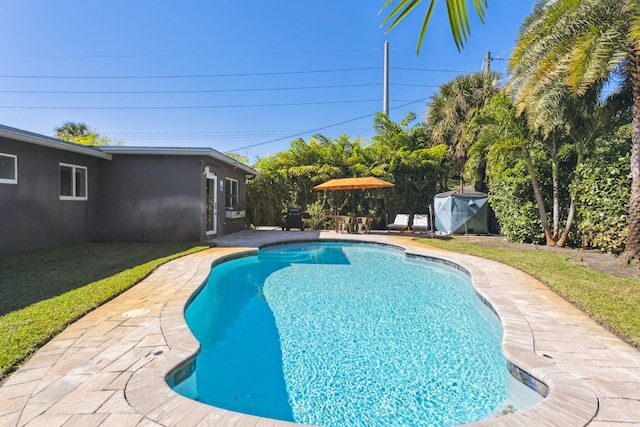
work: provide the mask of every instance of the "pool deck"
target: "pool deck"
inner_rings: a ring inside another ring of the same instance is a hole
[[[313,232],[259,230],[239,232],[213,240],[220,246],[172,261],[160,267],[139,284],[75,322],[41,349],[0,387],[0,426],[240,426],[244,427],[295,426],[291,423],[245,415],[205,405],[176,394],[165,382],[166,375],[195,354],[199,345],[184,322],[183,309],[188,298],[205,280],[215,259],[276,241],[306,239],[355,239],[403,246],[407,252],[446,260],[462,266],[470,272],[474,286],[500,316],[504,327],[503,351],[511,362],[550,387],[548,397],[530,409],[473,424],[479,426],[640,426],[640,353],[598,325],[536,280],[518,270],[490,261],[417,244],[405,233],[374,233],[367,235],[342,235],[333,231]]]

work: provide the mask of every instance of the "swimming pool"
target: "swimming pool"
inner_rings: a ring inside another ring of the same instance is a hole
[[[188,324],[202,345],[193,374],[175,388],[178,392],[211,405],[255,415],[324,426],[449,425],[477,421],[505,407],[514,386],[507,371],[506,361],[500,350],[501,328],[496,316],[477,298],[467,275],[455,269],[417,259],[408,258],[400,251],[382,247],[355,243],[315,242],[262,248],[257,255],[230,260],[214,267],[207,284],[189,304],[185,314]]]

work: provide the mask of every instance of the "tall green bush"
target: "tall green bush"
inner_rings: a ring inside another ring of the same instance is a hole
[[[336,138],[329,138],[316,134],[307,142],[299,138],[292,142],[290,149],[257,160],[254,166],[260,174],[247,185],[247,201],[253,225],[278,225],[281,213],[288,206],[299,206],[313,214],[308,223],[313,228],[331,228],[331,223],[324,218],[328,213],[372,216],[378,218],[373,227],[384,228],[386,216],[401,212],[426,212],[436,193],[445,189],[439,187],[446,179],[447,146],[443,145],[430,146],[429,133],[421,123],[412,127],[408,126],[416,117],[411,113],[399,124],[390,121],[383,113],[375,119],[377,135],[371,143],[358,139],[352,140],[347,134]],[[375,176],[393,183],[393,188],[370,189],[339,191],[315,191],[315,186],[332,178]]]
[[[500,227],[500,234],[509,241],[524,243],[544,243],[544,236],[540,222],[537,207],[532,195],[531,183],[523,161],[519,161],[512,167],[505,166],[492,168],[489,173],[491,185],[488,201],[494,211]]]
[[[305,220],[306,224],[313,230],[322,230],[331,228],[331,219],[327,216],[330,215],[330,209],[328,208],[323,200],[317,200],[307,206],[307,211],[311,218]]]
[[[607,253],[619,253],[623,252],[628,232],[628,225],[629,203],[631,183],[630,162],[630,140],[625,129],[607,140],[599,141],[592,155],[577,171],[577,178],[571,188],[578,202],[578,210],[577,235],[582,247],[594,248]]]

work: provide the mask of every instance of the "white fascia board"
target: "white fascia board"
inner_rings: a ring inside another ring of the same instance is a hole
[[[169,147],[137,147],[115,146],[101,146],[100,150],[110,154],[150,155],[178,155],[201,156],[206,156],[211,157],[224,163],[237,168],[250,175],[257,175],[257,171],[211,148],[191,148]]]
[[[0,137],[11,139],[34,144],[46,147],[77,153],[104,159],[111,160],[111,155],[98,149],[68,142],[30,132],[25,131],[0,125]]]

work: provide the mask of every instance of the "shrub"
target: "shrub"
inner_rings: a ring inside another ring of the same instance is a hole
[[[317,200],[307,206],[307,211],[310,215],[310,219],[305,220],[309,227],[310,228],[316,230],[322,230],[331,228],[331,219],[327,217],[330,213],[329,209],[325,207],[322,200]]]
[[[631,181],[629,143],[628,139],[619,136],[608,141],[600,143],[594,154],[582,165],[578,168],[577,178],[571,188],[578,204],[577,236],[583,247],[589,247],[610,253],[619,253],[623,252],[628,232],[628,210],[630,195]]]
[[[493,169],[490,174],[491,184],[488,200],[495,213],[497,221],[499,222],[501,234],[506,240],[521,243],[544,243],[544,238],[536,204],[534,200],[529,176],[522,161],[518,163],[512,168],[505,168],[501,170]]]

